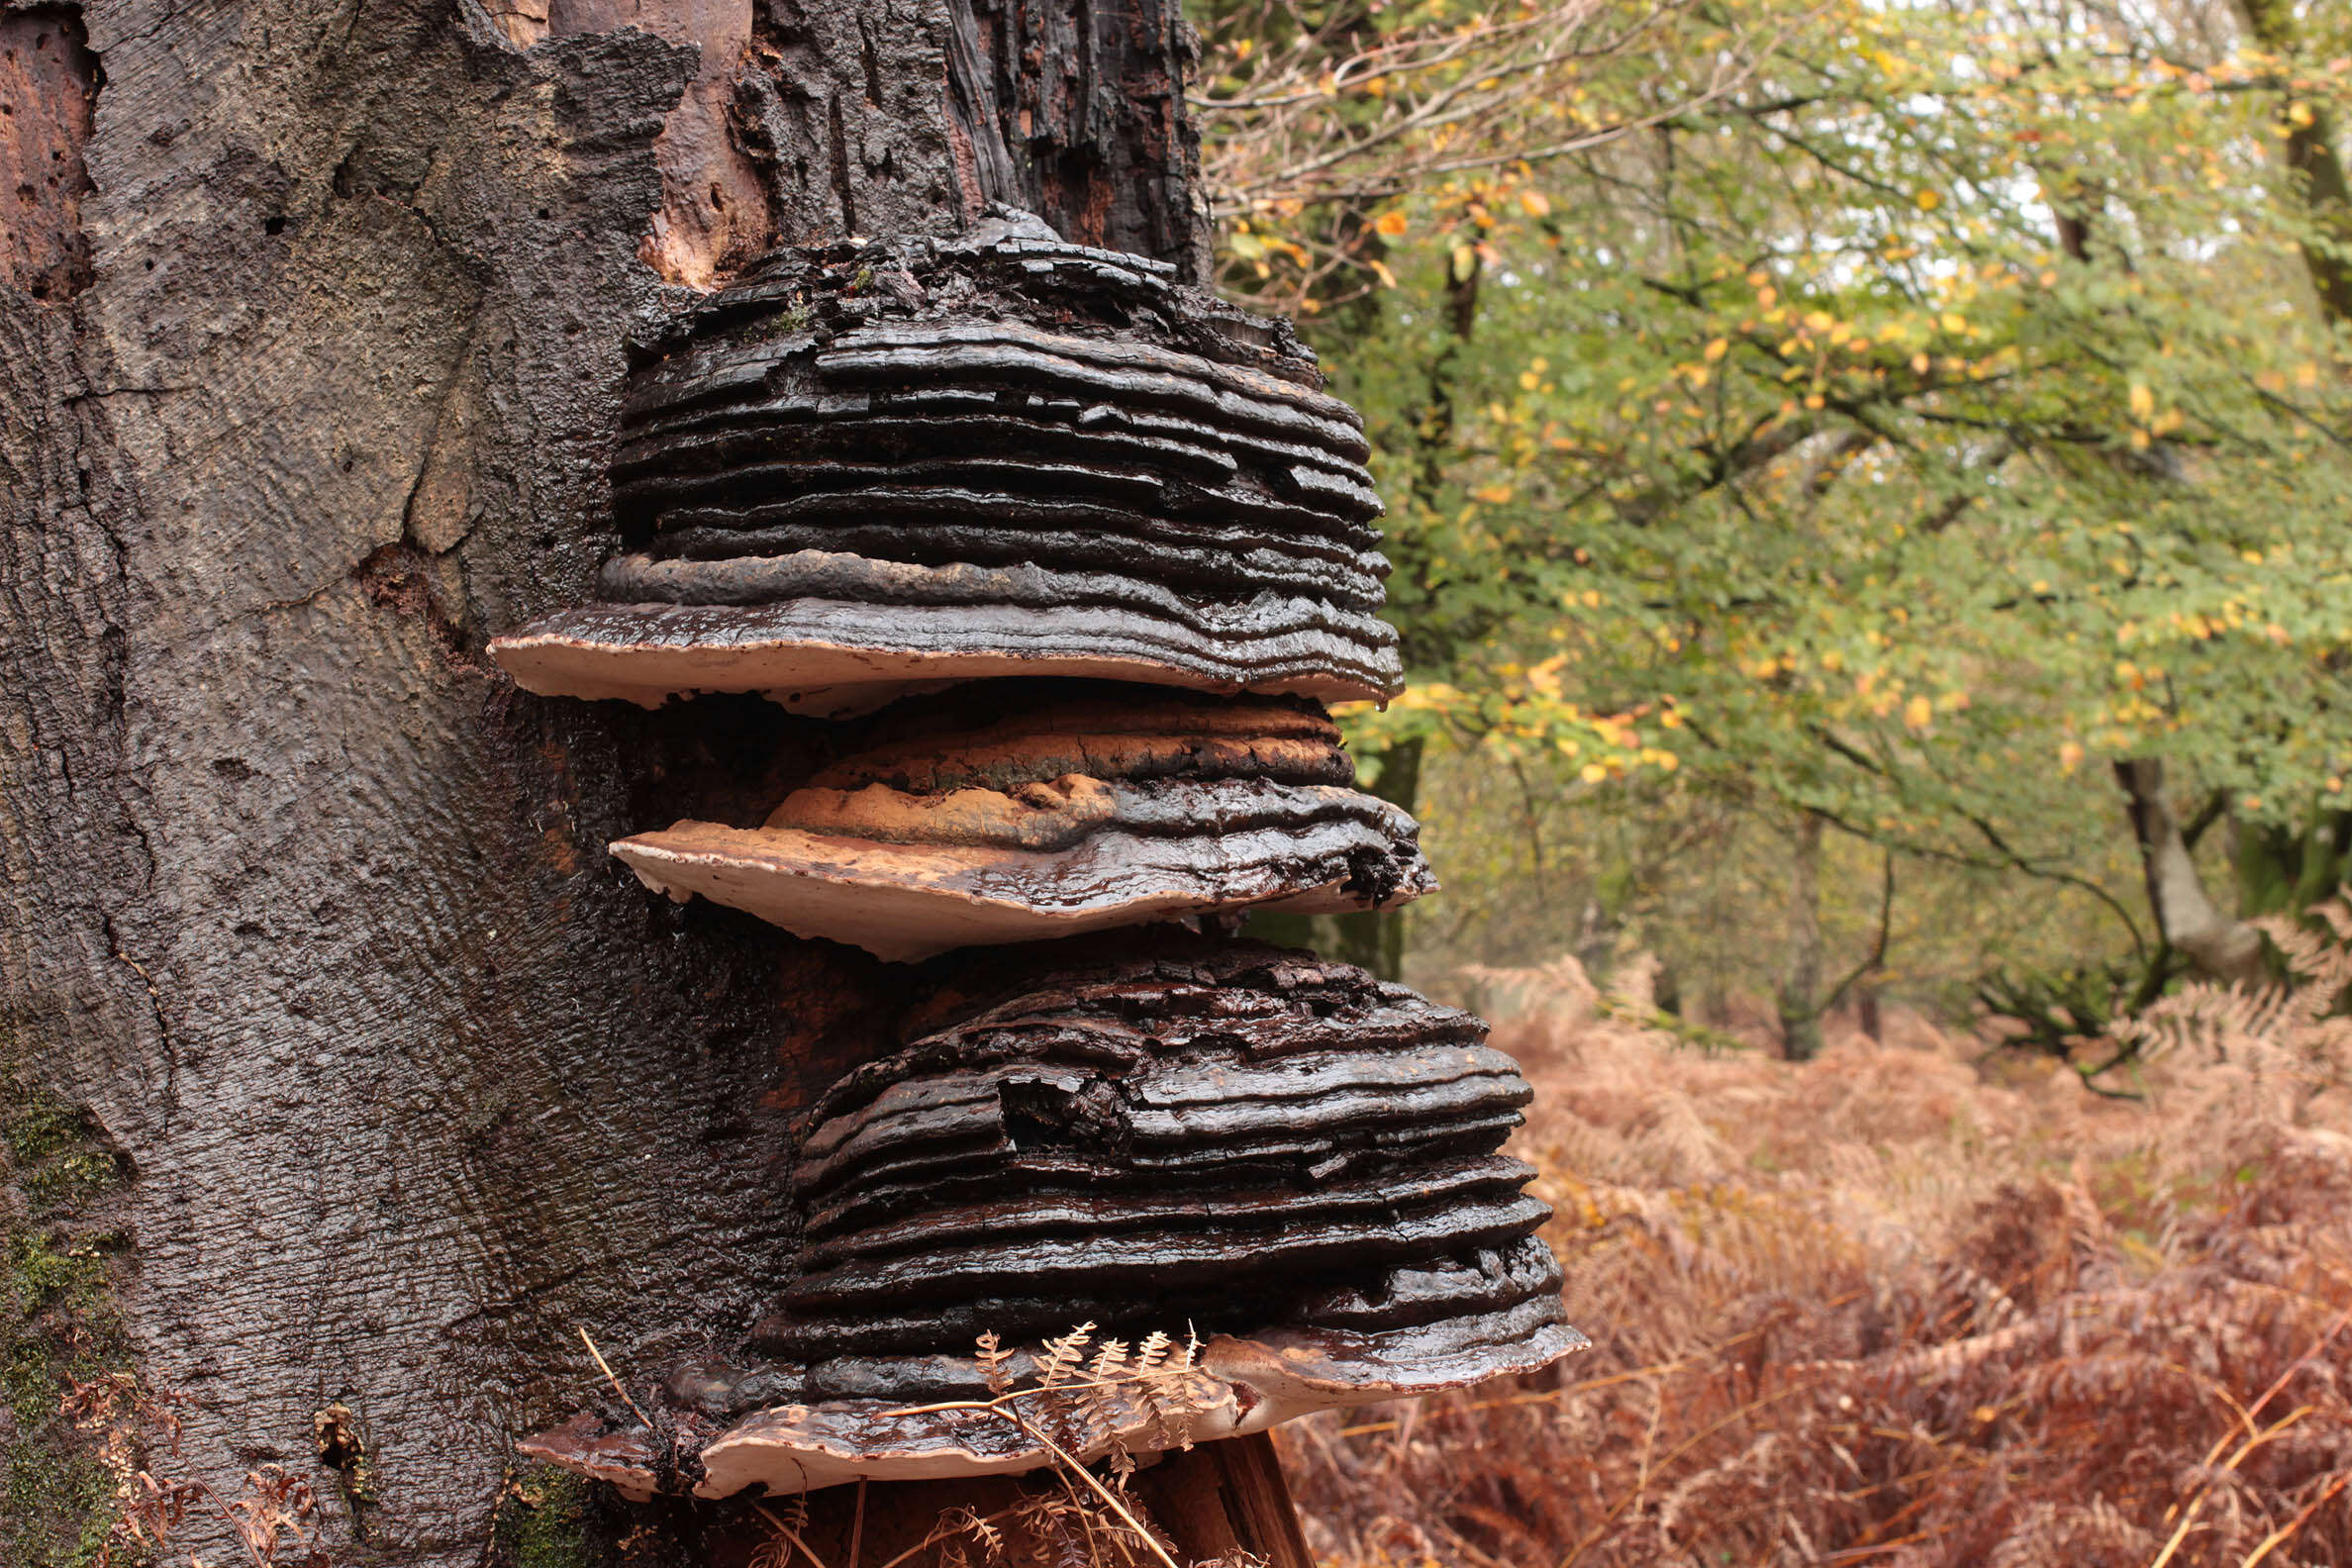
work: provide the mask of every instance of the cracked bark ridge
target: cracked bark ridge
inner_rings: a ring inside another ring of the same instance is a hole
[[[1080,8],[1016,0],[751,0],[743,5],[749,47],[728,62],[735,81],[731,117],[766,194],[776,233],[798,243],[953,234],[1000,202],[1038,212],[1078,244],[1171,258],[1188,281],[1207,277],[1209,226],[1199,187],[1198,138],[1183,106],[1182,85],[1198,46],[1177,5],[1161,0],[1098,0]]]
[[[748,912],[798,934],[852,943],[888,960],[915,960],[962,945],[1037,940],[1137,923],[1264,910],[1317,915],[1393,908],[1435,889],[1409,814],[1353,787],[1353,766],[1321,707],[1295,698],[1219,699],[1152,689],[1010,681],[987,691],[1005,717],[979,720],[966,693],[912,701],[904,715],[887,714],[872,746],[818,774],[753,829],[690,820],[611,845],[646,885],[681,902],[696,895]]]
[[[1166,264],[1063,243],[1033,217],[1000,209],[958,241],[783,252],[655,342],[632,381],[613,485],[625,551],[604,565],[598,605],[556,615],[492,642],[492,654],[531,691],[654,703],[691,691],[760,691],[798,712],[837,716],[949,681],[1022,674],[1112,678],[1208,690],[1288,693],[1325,700],[1386,699],[1401,685],[1395,633],[1378,620],[1385,574],[1360,418],[1323,390],[1312,356],[1283,323],[1253,318],[1174,282]]]
[[[1199,192],[1198,134],[1182,102],[1183,83],[1197,59],[1198,45],[1178,6],[1161,0],[1108,0],[1068,9],[1005,0],[949,0],[948,131],[961,191],[1039,214],[1060,234],[1086,245],[1169,258],[1188,282],[1210,277],[1210,225]]]
[[[1001,1416],[913,1409],[986,1394],[969,1346],[983,1329],[1029,1344],[1088,1321],[1131,1342],[1152,1329],[1204,1332],[1193,1437],[1253,1431],[1316,1409],[1364,1403],[1539,1369],[1585,1343],[1561,1319],[1558,1265],[1535,1231],[1551,1211],[1521,1190],[1532,1169],[1498,1152],[1530,1095],[1513,1060],[1485,1045],[1483,1024],[1354,968],[1260,943],[1158,934],[1067,944],[1005,977],[1005,955],[976,956],[908,1022],[900,1049],[846,1074],[812,1107],[793,1181],[803,1221],[800,1273],[748,1345],[763,1361],[699,1363],[645,1393],[665,1430],[648,1431],[616,1403],[526,1442],[526,1450],[637,1491],[799,1490],[864,1475],[911,1478],[1032,1468],[1046,1456]],[[1151,1412],[1132,1409],[1077,1435],[1088,1452],[1154,1446]]]

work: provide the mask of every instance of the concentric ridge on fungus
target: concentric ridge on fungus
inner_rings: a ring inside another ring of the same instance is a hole
[[[812,1108],[793,1180],[803,1226],[801,1271],[749,1346],[767,1365],[706,1367],[671,1388],[659,1439],[624,1410],[586,1414],[525,1445],[531,1452],[640,1493],[673,1488],[721,1497],[754,1485],[794,1492],[856,1477],[914,1478],[1036,1468],[1048,1453],[1001,1414],[922,1408],[987,1396],[970,1345],[983,1329],[1031,1344],[1088,1320],[1127,1339],[1193,1324],[1208,1341],[1181,1392],[1194,1439],[1253,1431],[1309,1412],[1534,1371],[1585,1343],[1560,1318],[1558,1266],[1535,1231],[1550,1211],[1520,1190],[1531,1168],[1498,1153],[1529,1094],[1514,1062],[1483,1044],[1484,1025],[1354,968],[1260,944],[1168,934],[1145,950],[1130,937],[1055,949],[1059,968],[926,1009],[894,1054],[849,1072]],[[1164,1411],[1126,1391],[1068,1438],[1087,1454],[1167,1445]]]
[[[613,477],[624,547],[599,576],[600,604],[557,614],[492,642],[492,654],[529,690],[655,704],[686,691],[760,691],[799,711],[831,716],[870,709],[906,691],[994,675],[1064,675],[1341,700],[1389,697],[1400,685],[1394,633],[1377,619],[1386,574],[1360,418],[1323,390],[1312,356],[1283,323],[1254,318],[1174,281],[1164,264],[1066,244],[1031,217],[1003,211],[959,241],[779,254],[683,321],[633,376]]]
[[[975,720],[963,693],[917,702],[886,717],[874,744],[820,774],[753,829],[690,820],[611,845],[647,885],[681,900],[699,894],[802,934],[855,943],[887,959],[916,959],[961,945],[1034,940],[1120,926],[1252,908],[1321,914],[1393,907],[1434,888],[1410,815],[1353,787],[1353,769],[1333,725],[1314,704],[1274,697],[1213,698],[1146,688],[1038,683],[998,690],[1012,716]]]

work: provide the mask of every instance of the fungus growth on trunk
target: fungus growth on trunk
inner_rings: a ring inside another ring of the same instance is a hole
[[[1291,332],[1174,283],[1164,264],[1065,244],[1028,216],[999,212],[962,239],[781,252],[684,319],[637,368],[614,481],[624,549],[603,567],[600,604],[560,613],[491,645],[531,690],[655,704],[700,691],[754,691],[821,718],[883,711],[758,823],[687,820],[611,844],[651,889],[733,905],[797,933],[924,961],[895,1050],[849,1070],[808,1112],[789,1172],[798,1256],[750,1332],[526,1442],[525,1450],[640,1495],[799,1491],[842,1481],[1009,1472],[1259,1430],[1296,1415],[1535,1370],[1577,1347],[1524,1165],[1499,1152],[1530,1091],[1476,1020],[1347,966],[1221,934],[1248,909],[1326,913],[1392,908],[1434,888],[1411,816],[1361,790],[1323,700],[1387,698],[1400,684],[1360,419],[1330,396]],[[1006,1392],[1009,1377],[1059,1378],[1088,1342],[1087,1387]]]
[[[1218,699],[1145,688],[1011,683],[1016,700],[996,692],[1003,718],[975,717],[992,699],[964,688],[891,713],[876,743],[824,770],[753,829],[688,820],[611,846],[647,885],[682,900],[695,894],[753,913],[796,933],[851,942],[888,959],[916,959],[965,944],[1031,940],[1137,923],[1256,908],[1314,914],[1395,907],[1434,888],[1410,815],[1357,789],[1335,726],[1314,705],[1278,698]]]
[[[492,642],[492,654],[531,691],[654,703],[692,691],[761,691],[798,711],[833,716],[871,708],[910,690],[992,675],[1084,675],[1220,691],[1286,692],[1327,700],[1386,699],[1401,686],[1395,633],[1377,619],[1386,573],[1360,417],[1324,391],[1313,357],[1288,329],[1175,283],[1166,264],[1063,243],[1031,217],[1002,214],[961,240],[782,252],[694,311],[634,374],[614,479],[624,549],[604,565],[599,604],[557,614]]]
[[[1080,1458],[1252,1431],[1315,1410],[1432,1391],[1539,1368],[1584,1342],[1561,1319],[1558,1265],[1535,1231],[1551,1211],[1521,1190],[1532,1168],[1499,1153],[1530,1094],[1514,1061],[1484,1044],[1484,1025],[1352,967],[1262,944],[1153,931],[1034,950],[1008,981],[1002,954],[972,959],[909,1019],[900,1050],[848,1073],[811,1108],[794,1176],[802,1270],[748,1341],[758,1364],[700,1367],[695,1380],[646,1396],[669,1405],[588,1413],[526,1446],[637,1491],[795,1491],[856,1477],[915,1478],[1031,1468],[1049,1457],[1033,1429],[990,1407],[989,1367],[969,1350],[981,1334],[1041,1342],[1083,1321],[1129,1345],[1196,1332],[1204,1343],[1170,1379],[1113,1379],[1108,1402],[1077,1401],[1043,1430]]]

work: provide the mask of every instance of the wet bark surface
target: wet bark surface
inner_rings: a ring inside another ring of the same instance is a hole
[[[150,1386],[185,1396],[175,1474],[236,1498],[252,1466],[280,1462],[319,1487],[335,1561],[480,1562],[514,1438],[603,1386],[575,1331],[587,1326],[617,1366],[646,1365],[740,1335],[774,1291],[784,1230],[783,1127],[812,1091],[877,1048],[882,966],[723,910],[663,905],[603,853],[609,838],[688,815],[728,820],[829,760],[832,733],[748,698],[649,713],[523,696],[479,655],[488,634],[587,597],[612,527],[607,480],[628,339],[684,302],[643,257],[696,161],[656,147],[712,62],[654,32],[430,0],[334,5],[95,0],[81,10],[0,11],[15,128],[0,160],[67,169],[11,224],[0,300],[0,677],[11,696],[0,732],[0,1063],[79,1108],[128,1165],[123,1329]],[[946,223],[959,197],[945,128],[946,8],[768,6],[748,35],[782,106],[761,140],[737,125],[720,160],[749,159],[772,207],[711,245]],[[347,1489],[318,1458],[317,1418],[339,1404],[367,1464],[367,1486]],[[196,1514],[177,1545],[215,1560],[238,1553],[223,1521]],[[1144,237],[1092,196],[1071,197],[1114,245]],[[1133,73],[1125,65],[1082,82],[1081,107]],[[790,59],[822,65],[823,91],[789,86]],[[684,31],[706,45],[734,24],[709,16]],[[19,47],[47,28],[55,64]],[[1103,131],[1072,109],[1070,145]]]

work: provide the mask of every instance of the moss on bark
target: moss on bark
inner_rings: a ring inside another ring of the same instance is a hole
[[[118,1275],[128,1264],[128,1247],[110,1216],[128,1173],[91,1119],[65,1101],[0,1070],[0,1564],[8,1568],[63,1568],[97,1561],[117,1519],[114,1480],[90,1435],[77,1428],[64,1407],[75,1386],[127,1371],[130,1362],[114,1298]]]

